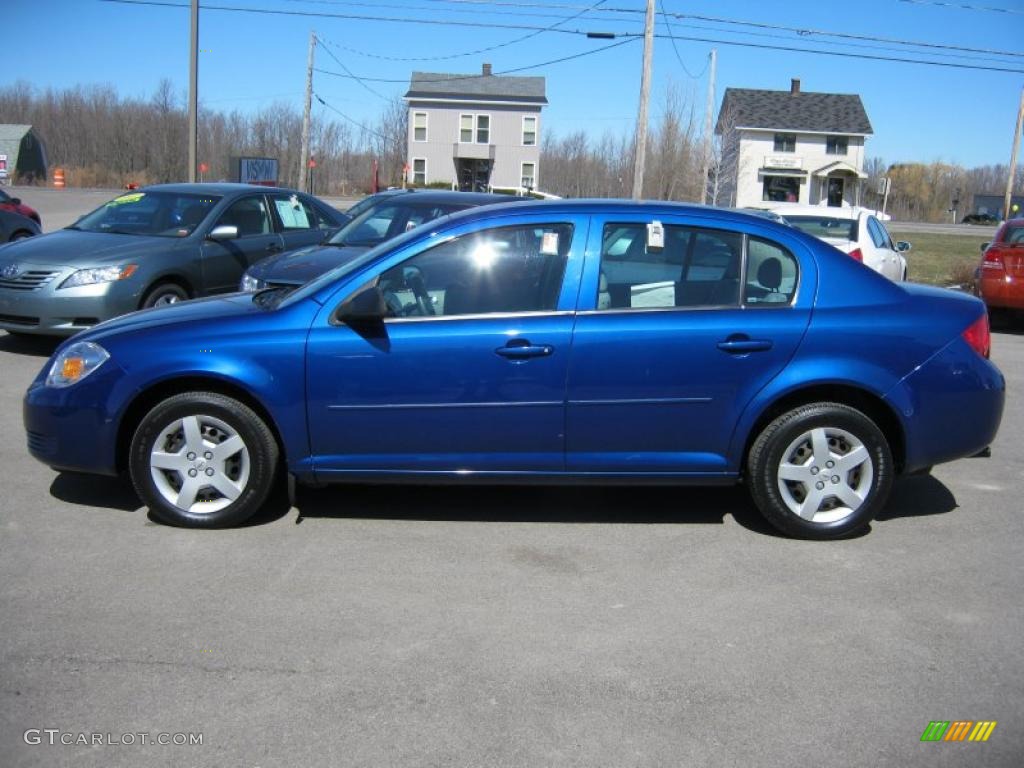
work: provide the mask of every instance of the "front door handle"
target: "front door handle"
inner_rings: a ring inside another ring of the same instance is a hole
[[[741,335],[731,336],[725,340],[718,343],[718,348],[728,353],[741,355],[759,351],[766,351],[771,349],[773,345],[772,341],[768,339],[754,339]]]
[[[269,253],[275,253],[283,250],[283,246],[276,243],[272,243],[267,246],[266,251]]]
[[[554,352],[554,347],[550,345],[533,345],[528,340],[522,339],[509,341],[505,346],[495,349],[495,353],[503,357],[516,360],[520,360],[529,358],[550,356]]]

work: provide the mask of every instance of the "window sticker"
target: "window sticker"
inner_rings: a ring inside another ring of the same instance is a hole
[[[107,206],[114,206],[129,203],[139,202],[145,195],[145,193],[138,192],[140,193],[133,193],[122,195],[107,203]]]
[[[310,228],[310,224],[309,219],[304,207],[301,205],[296,197],[292,196],[289,200],[275,200],[277,211],[282,223],[285,228]]]
[[[544,232],[542,238],[540,251],[540,255],[549,256],[555,256],[559,255],[559,232]]]

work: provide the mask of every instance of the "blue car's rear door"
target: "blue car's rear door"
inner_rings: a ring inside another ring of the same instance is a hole
[[[451,237],[394,257],[359,278],[362,285],[376,280],[395,315],[381,323],[365,325],[331,321],[332,302],[313,326],[307,347],[309,424],[312,454],[317,473],[436,472],[561,471],[564,467],[565,382],[587,219],[563,216],[553,220],[536,216],[510,216],[505,227],[492,222],[481,232],[466,224]]]
[[[744,406],[792,357],[808,325],[816,276],[811,258],[796,259],[799,243],[787,246],[765,234],[755,236],[717,220],[675,216],[633,214],[593,218],[569,369],[567,415],[567,469],[573,472],[610,472],[719,474],[737,470],[726,460],[730,438]],[[657,219],[664,227],[664,248],[650,244],[647,225]]]

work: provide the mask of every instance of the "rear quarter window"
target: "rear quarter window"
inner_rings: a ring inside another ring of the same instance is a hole
[[[795,296],[798,283],[799,272],[796,258],[786,249],[775,243],[755,237],[748,237],[747,269],[744,290],[744,305],[749,306],[788,306]]]

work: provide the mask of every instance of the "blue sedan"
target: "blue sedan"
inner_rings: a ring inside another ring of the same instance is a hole
[[[141,499],[165,522],[202,527],[236,525],[257,512],[284,473],[301,483],[364,482],[522,482],[704,484],[746,483],[765,518],[788,535],[820,539],[841,537],[863,528],[884,507],[895,477],[984,451],[997,433],[1004,402],[1004,377],[990,361],[986,308],[974,297],[922,286],[895,284],[813,237],[760,217],[701,207],[604,201],[558,201],[501,205],[462,212],[408,232],[304,285],[214,298],[136,313],[102,324],[59,346],[26,394],[24,415],[30,453],[55,469],[113,475],[127,470]]]

